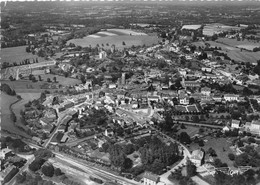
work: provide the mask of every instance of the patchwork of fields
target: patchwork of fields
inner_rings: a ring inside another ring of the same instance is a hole
[[[152,36],[147,34],[126,29],[107,29],[109,30],[99,32],[95,34],[89,35],[81,39],[73,39],[68,41],[67,43],[73,43],[80,46],[85,47],[90,46],[94,47],[97,45],[101,46],[106,49],[112,47],[110,46],[114,44],[117,48],[126,48],[130,47],[134,45],[136,46],[141,45],[141,46],[145,44],[145,45],[149,46],[155,44],[156,44],[162,39],[159,39],[156,35]],[[125,45],[122,45],[124,41]]]
[[[236,39],[220,38],[216,40],[218,41],[217,42],[223,43],[223,44],[232,46],[245,49],[253,51],[252,50],[256,47],[260,47],[260,43],[255,42],[247,40],[246,39],[242,41],[237,41]]]
[[[109,29],[105,31],[101,31],[95,34],[93,34],[86,37],[94,38],[98,38],[110,36],[133,36],[148,35],[146,34],[141,32],[137,32],[127,29]]]
[[[260,51],[256,52],[246,51],[245,50],[241,51],[242,50],[238,47],[244,46],[245,47],[256,47],[258,43],[250,42],[246,40],[244,41],[238,41],[234,39],[221,38],[216,41],[197,42],[193,42],[194,45],[198,47],[205,47],[205,43],[211,44],[209,45],[212,47],[221,47],[221,50],[218,51],[221,52],[225,53],[232,59],[236,61],[243,62],[257,63],[257,59],[258,61],[260,58]]]
[[[229,26],[217,23],[213,23],[215,24],[208,24],[204,26],[203,31],[203,35],[212,36],[215,34],[216,34],[220,33],[224,31],[235,30],[239,30],[242,28],[235,26]]]

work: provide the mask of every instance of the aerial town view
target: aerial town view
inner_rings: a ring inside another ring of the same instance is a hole
[[[1,2],[1,46],[0,103],[1,125],[0,140],[1,146],[0,157],[1,161],[0,184],[7,185],[260,185],[260,0],[206,1],[160,0],[80,1],[62,1]]]

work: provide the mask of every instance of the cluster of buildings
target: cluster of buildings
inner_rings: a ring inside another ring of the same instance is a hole
[[[7,147],[8,148],[5,148],[1,149],[0,153],[1,167],[0,178],[0,182],[4,184],[5,183],[11,180],[19,170],[20,169],[11,162],[12,161],[11,159],[9,163],[8,157],[9,158],[15,158],[13,157],[19,158],[12,150]],[[18,159],[17,160],[18,162]]]

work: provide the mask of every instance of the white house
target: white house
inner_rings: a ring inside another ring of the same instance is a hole
[[[239,95],[233,94],[225,94],[224,97],[225,101],[238,101]]]
[[[99,58],[102,59],[106,58],[107,57],[107,53],[105,51],[101,51],[99,54]]]
[[[1,149],[0,154],[0,159],[4,159],[6,154],[10,152],[12,152],[12,150],[7,147],[8,148]]]
[[[189,98],[185,96],[185,97],[179,99],[180,104],[185,105],[189,104]]]
[[[106,129],[104,133],[105,136],[109,137],[115,134],[114,133],[112,130],[112,129]]]
[[[238,128],[236,129],[240,128],[240,121],[238,120],[233,120],[232,118],[231,127],[232,128]]]
[[[150,172],[145,171],[147,172],[144,173],[143,180],[143,184],[146,185],[156,185],[159,181],[159,176]]]
[[[114,89],[118,86],[115,84],[109,84],[108,88],[110,89]]]
[[[257,130],[260,131],[260,120],[253,120],[251,123],[251,127],[249,127],[253,130]]]
[[[149,96],[147,97],[148,101],[153,101],[158,102],[160,100],[159,96]]]
[[[245,126],[246,131],[251,132],[249,133],[260,135],[260,120],[254,120],[251,122],[247,122]]]
[[[190,159],[192,163],[198,167],[202,165],[204,156],[204,153],[205,155],[204,151],[200,150],[194,150],[191,155]]]
[[[201,89],[201,94],[208,96],[210,96],[211,92],[211,89],[207,87],[205,87]]]
[[[212,72],[212,68],[208,67],[202,67],[201,70],[205,72]]]
[[[223,127],[222,132],[223,130],[223,133],[230,131],[230,127],[228,126],[224,126],[226,127]]]

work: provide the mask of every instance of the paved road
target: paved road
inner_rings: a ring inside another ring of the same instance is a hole
[[[57,132],[59,127],[63,121],[65,118],[66,120],[67,115],[65,114],[59,114],[58,120],[57,121],[58,123],[55,129],[51,134],[49,138],[50,139],[46,139],[48,140],[43,144],[43,146],[45,149],[49,144],[52,139]]]

